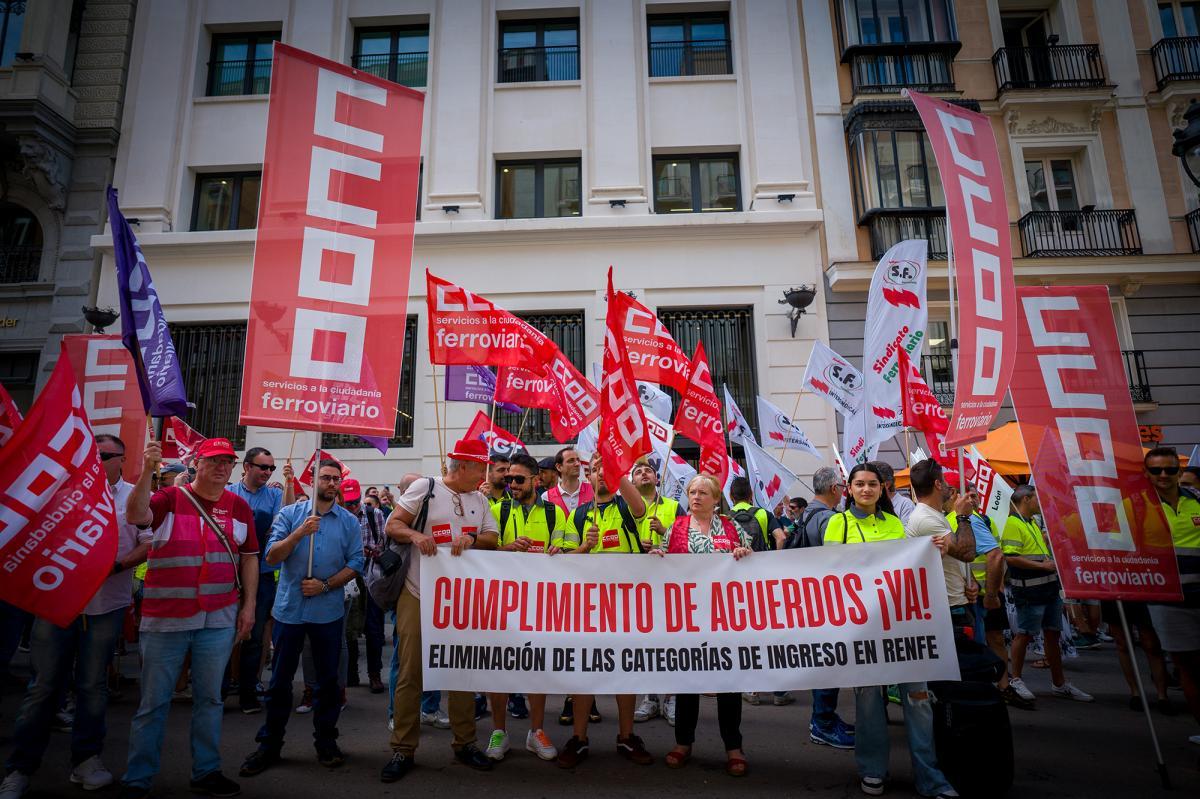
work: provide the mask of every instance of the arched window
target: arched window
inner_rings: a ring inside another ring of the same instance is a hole
[[[34,215],[27,209],[9,202],[0,201],[0,283],[13,283],[32,282],[38,280],[43,246],[43,235],[41,226]]]

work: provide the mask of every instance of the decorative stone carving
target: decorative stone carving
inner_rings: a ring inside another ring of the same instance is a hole
[[[1019,130],[1019,134],[1032,135],[1074,134],[1088,132],[1088,128],[1048,116],[1041,120],[1032,121]]]
[[[1006,110],[1004,117],[1010,134],[1017,134],[1020,115],[1019,110],[1015,107]]]
[[[19,142],[20,152],[23,160],[21,174],[30,181],[51,209],[60,211],[65,209],[68,186],[69,163],[65,155],[44,140],[34,137],[22,137]]]
[[[1091,132],[1098,131],[1105,107],[1101,104],[1096,104],[1091,107],[1089,117],[1089,124]]]

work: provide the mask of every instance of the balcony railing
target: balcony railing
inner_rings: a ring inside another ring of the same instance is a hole
[[[940,404],[947,408],[953,405],[955,388],[950,354],[927,354],[922,356],[922,375]],[[1125,365],[1131,398],[1136,403],[1148,403],[1153,401],[1143,350],[1124,350],[1122,354]]]
[[[578,80],[580,76],[579,53],[579,45],[560,45],[558,46],[507,48],[499,50],[498,83]]]
[[[913,210],[915,209],[873,211],[866,223],[870,237],[872,259],[878,259],[898,242],[908,239],[924,239],[929,242],[928,259],[943,260],[947,258],[946,220],[944,209]]]
[[[952,70],[954,55],[953,50],[903,53],[874,51],[867,48],[857,48],[850,57],[853,89],[856,94],[886,93],[899,93],[904,87],[926,92],[938,92],[953,91],[955,87]]]
[[[649,77],[657,77],[707,75],[723,75],[732,73],[731,44],[729,40],[704,40],[700,41],[666,42],[650,42],[649,47]]]
[[[1185,217],[1191,244],[1192,252],[1200,252],[1200,208],[1188,213]]]
[[[999,49],[992,58],[998,90],[1002,92],[1012,89],[1079,89],[1106,86],[1106,81],[1099,46],[1094,44],[1060,45],[1037,47],[1007,47]]]
[[[273,61],[268,58],[219,61],[209,62],[207,96],[226,96],[268,94],[270,89],[271,65]]]
[[[406,86],[419,88],[427,86],[428,52],[394,52],[390,53],[355,55],[352,59],[352,66],[378,77]]]
[[[1036,211],[1025,214],[1018,222],[1023,252],[1026,257],[1064,256],[1113,256],[1141,254],[1142,250],[1135,210],[1081,210],[1077,211]]]
[[[34,282],[38,280],[42,253],[42,246],[35,246],[13,245],[0,249],[0,284]]]
[[[1154,65],[1157,87],[1160,91],[1169,81],[1200,80],[1200,36],[1163,38],[1151,48],[1151,56]]]

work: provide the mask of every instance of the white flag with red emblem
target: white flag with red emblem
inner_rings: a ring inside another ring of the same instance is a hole
[[[733,480],[737,477],[746,477],[746,472],[737,461],[730,457],[726,456],[726,462],[725,467],[727,471],[726,476],[723,482],[723,494],[730,508],[735,504],[730,496],[730,486]]]
[[[741,443],[745,437],[755,441],[753,431],[731,395],[726,384],[723,388],[724,394],[726,418],[726,426],[730,443]]]
[[[766,451],[750,441],[744,441],[748,477],[754,493],[756,503],[759,507],[771,510],[784,498],[788,489],[797,481],[797,477]]]
[[[799,449],[820,458],[820,453],[798,426],[776,406],[765,399],[761,395],[756,398],[762,442],[764,446],[780,447],[786,449]]]

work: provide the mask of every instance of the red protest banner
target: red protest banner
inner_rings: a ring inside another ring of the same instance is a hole
[[[315,463],[316,453],[309,457],[304,469],[295,479],[300,485],[307,486],[311,486],[313,482],[313,475]],[[334,461],[339,465],[343,479],[348,478],[351,474],[350,468],[333,455],[325,450],[320,450],[319,453],[321,461],[330,460]]]
[[[945,443],[944,436],[950,422],[937,399],[906,353],[902,351],[898,358],[900,378],[901,400],[903,408],[903,422],[905,427],[911,427],[923,433],[932,457],[947,470],[947,480],[957,485],[958,477],[957,461],[949,456]]]
[[[653,450],[643,410],[622,336],[618,305],[612,283],[612,270],[610,266],[608,274],[606,326],[600,392],[600,431],[598,448],[601,455],[606,486],[614,493],[618,490],[620,481],[630,470],[638,457]]]
[[[432,364],[463,365],[473,364],[522,367],[539,374],[556,347],[550,339],[527,323],[491,302],[453,283],[434,276],[427,271],[427,311],[430,358]]]
[[[274,56],[240,411],[240,424],[385,436],[393,434],[402,360],[395,343],[405,321],[419,168],[423,94],[312,54],[276,42]]]
[[[0,446],[6,444],[20,425],[23,418],[15,403],[6,389],[0,384]]]
[[[946,440],[949,447],[959,447],[985,439],[1008,388],[1015,358],[1016,299],[1005,190],[995,136],[988,116],[914,92],[907,92],[921,117],[933,149],[944,189],[953,249],[959,313],[957,333],[960,345],[954,408]]]
[[[502,427],[494,424],[487,414],[478,411],[466,433],[464,438],[481,440],[488,446],[489,452],[500,454],[510,457],[520,451],[525,449],[525,444],[517,437]]]
[[[193,457],[195,451],[206,438],[177,417],[171,417],[163,429],[162,455],[163,459],[177,459],[188,463]]]
[[[0,598],[64,628],[76,618],[111,572],[118,545],[118,524],[113,495],[109,489],[70,360],[63,355],[27,417],[0,452],[0,561],[5,575],[0,581]]]
[[[711,474],[720,477],[727,474],[726,450],[721,407],[716,397],[702,341],[698,342],[690,369],[690,377],[681,398],[674,422],[676,433],[684,435],[701,444],[701,455],[698,465],[699,472]]]
[[[671,386],[682,394],[686,389],[690,372],[690,361],[656,315],[632,297],[624,292],[617,292],[614,296],[625,347],[635,379]]]
[[[94,435],[107,434],[116,436],[122,440],[130,456],[125,459],[122,478],[135,483],[142,471],[142,458],[136,454],[144,450],[148,434],[147,417],[143,407],[134,360],[118,335],[72,335],[62,337],[62,351],[70,362],[83,399],[83,406]]]
[[[498,402],[507,402],[527,408],[541,408],[549,410],[552,431],[557,441],[564,443],[573,440],[579,431],[591,424],[599,415],[599,392],[578,370],[555,344],[553,353],[547,364],[537,372],[517,367],[499,367],[494,398]]]
[[[1182,593],[1171,537],[1158,497],[1143,473],[1143,454],[1106,286],[1078,287],[1021,287],[1018,291],[1018,362],[1010,389],[1057,562],[1059,575],[1067,596],[1081,598],[1178,601]]]

